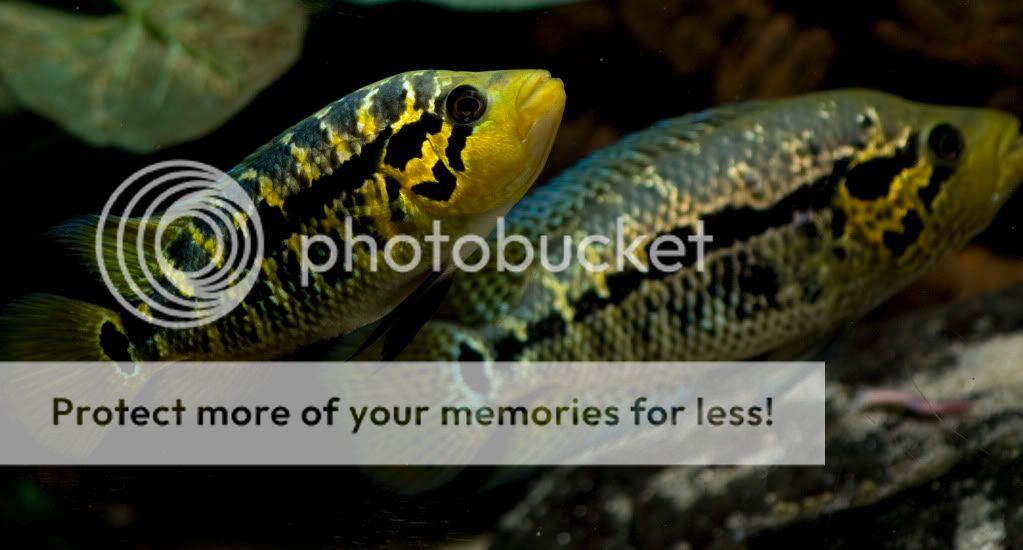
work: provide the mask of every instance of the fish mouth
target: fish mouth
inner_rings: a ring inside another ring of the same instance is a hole
[[[1009,143],[999,165],[1002,172],[1001,187],[1011,193],[1023,183],[1023,124],[1018,117],[1014,122],[1016,126],[1016,131],[1009,134]]]
[[[1008,150],[1010,154],[1017,154],[1023,151],[1023,120],[1017,117],[1015,121],[1016,133],[1015,141],[1009,144]]]
[[[565,102],[565,94],[563,82],[559,79],[551,77],[549,71],[534,71],[527,77],[518,90],[516,98],[516,105],[520,115],[518,130],[519,135],[523,143],[530,141],[539,133],[550,134],[556,133],[556,127],[560,122]]]

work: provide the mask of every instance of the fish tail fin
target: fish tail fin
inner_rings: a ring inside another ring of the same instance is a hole
[[[101,271],[105,271],[109,283],[123,296],[152,295],[154,290],[145,271],[157,278],[162,271],[158,261],[157,236],[160,223],[159,218],[123,218],[111,216],[101,221],[100,216],[90,215],[71,220],[51,230],[50,236],[70,250],[97,279],[103,279]],[[180,224],[169,224],[161,238],[161,246],[170,243],[182,230]]]
[[[107,433],[107,428],[98,426],[78,426],[56,429],[50,420],[55,399],[76,397],[75,402],[107,405],[122,397],[129,401],[136,399],[151,372],[134,361],[137,352],[124,330],[120,313],[96,305],[55,295],[32,294],[15,301],[0,311],[0,359],[13,362],[0,364],[0,406],[9,411],[10,417],[18,419],[24,432],[39,444],[63,457],[88,455],[96,449]]]
[[[127,336],[120,314],[107,308],[81,301],[50,294],[31,294],[16,300],[0,311],[0,355],[6,361],[133,361],[137,354],[136,349]]]

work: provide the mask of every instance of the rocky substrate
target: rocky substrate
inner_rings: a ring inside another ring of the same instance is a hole
[[[754,467],[574,468],[551,471],[536,481],[528,497],[505,515],[493,545],[498,548],[547,547],[596,548],[763,548],[786,543],[818,548],[1023,548],[1023,285],[999,293],[923,311],[887,322],[858,328],[835,344],[828,359],[827,465],[823,467]],[[863,391],[879,387],[913,392],[923,403],[951,400],[970,400],[968,412],[940,415],[915,413],[905,408],[864,407],[859,398]]]

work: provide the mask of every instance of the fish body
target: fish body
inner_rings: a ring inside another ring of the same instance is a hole
[[[430,283],[434,268],[428,247],[423,250],[424,261],[412,262],[412,243],[422,244],[434,221],[441,221],[441,231],[453,240],[467,234],[486,235],[500,216],[527,191],[546,161],[566,101],[562,83],[543,70],[480,72],[418,71],[396,75],[349,94],[287,130],[228,172],[255,205],[265,249],[252,290],[226,315],[206,325],[169,329],[147,321],[160,313],[140,303],[141,319],[75,300],[51,296],[32,296],[12,304],[3,315],[3,350],[9,359],[118,360],[205,360],[272,359],[310,343],[347,335],[382,318],[421,286]],[[215,231],[208,222],[193,216],[171,223],[158,248],[171,266],[161,272],[162,282],[218,261]],[[323,272],[303,268],[304,254],[325,254],[329,249],[307,244],[312,236],[333,243],[336,251],[345,251],[345,235],[353,236],[351,265],[340,260]],[[62,239],[86,256],[96,257],[96,234],[118,226],[108,223],[101,232],[93,219],[58,231]],[[396,237],[405,238],[391,252],[401,270],[384,260],[386,242]],[[451,262],[450,246],[440,252],[442,272]],[[155,229],[155,221],[134,221],[128,227]],[[126,292],[130,281],[114,277],[113,285]],[[178,288],[177,297],[188,297],[188,289]],[[113,263],[104,251],[98,262]]]
[[[548,237],[548,265],[558,265],[564,256],[563,238],[604,234],[610,242],[589,247],[588,260],[611,262],[611,269],[595,274],[573,259],[563,271],[549,270],[535,261],[522,273],[497,270],[493,261],[482,272],[458,274],[444,304],[403,353],[401,359],[533,361],[580,360],[737,360],[806,350],[869,311],[987,226],[1003,203],[1023,181],[1023,142],[1017,117],[994,110],[923,105],[878,92],[845,90],[725,107],[661,122],[596,152],[524,198],[508,215],[505,233],[523,235],[535,245]],[[684,239],[687,254],[663,269],[650,263],[651,245],[664,234]],[[615,265],[619,218],[625,243],[642,238],[637,254],[646,269]],[[709,236],[700,262],[690,237]],[[508,247],[512,264],[523,257],[516,247]]]

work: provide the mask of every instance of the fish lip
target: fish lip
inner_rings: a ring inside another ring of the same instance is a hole
[[[522,143],[528,143],[537,129],[545,127],[552,123],[556,126],[560,121],[564,107],[564,84],[560,79],[552,78],[548,71],[536,71],[521,85],[516,98],[517,109],[522,115],[517,130]]]
[[[516,103],[519,108],[523,108],[532,100],[536,93],[543,85],[552,80],[550,73],[545,70],[537,70],[532,73],[522,84],[517,92]]]
[[[1010,153],[1018,153],[1023,152],[1023,123],[1017,120],[1017,130],[1018,134],[1014,142],[1010,143],[1009,147],[1008,149]]]

